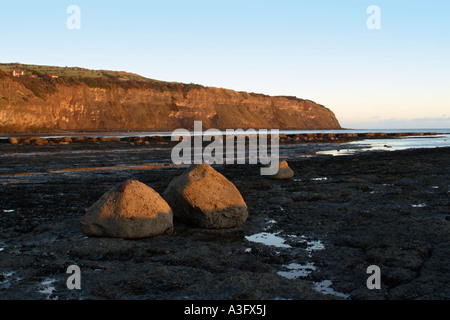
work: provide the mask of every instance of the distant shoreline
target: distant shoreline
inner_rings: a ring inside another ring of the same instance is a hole
[[[79,131],[67,130],[69,131],[47,132],[0,132],[0,140],[14,137],[15,138],[48,138],[71,137],[94,137],[98,138],[103,137],[119,137],[123,138],[142,137],[151,137],[155,136],[170,137],[172,132],[168,131],[154,130],[156,131],[113,131],[109,130],[99,131]],[[424,135],[450,134],[450,129],[365,129],[344,129],[319,129],[315,130],[293,129],[278,129],[280,133],[289,136],[299,135],[324,134],[333,135],[356,134],[361,137],[370,138],[378,136],[386,137],[403,135],[401,136]],[[268,129],[269,134],[271,129]],[[244,129],[245,131],[249,129]]]

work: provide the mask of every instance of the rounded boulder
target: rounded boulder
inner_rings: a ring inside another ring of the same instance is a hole
[[[271,179],[278,180],[290,179],[291,178],[294,176],[294,171],[291,169],[286,161],[282,161],[279,165],[279,167],[278,172],[274,175],[270,176]]]
[[[154,190],[141,182],[134,180],[128,180],[111,189],[107,192],[95,203],[90,207],[82,219],[81,224],[81,228],[84,233],[89,236],[100,237],[110,237],[128,239],[135,239],[148,237],[165,234],[169,234],[173,232],[173,214],[171,209],[165,200]]]
[[[222,175],[206,163],[196,165],[192,165],[186,172],[172,180],[163,195],[166,200],[173,210],[174,216],[187,223],[204,228],[213,229],[220,229],[237,227],[245,222],[248,217],[247,205],[236,186]]]

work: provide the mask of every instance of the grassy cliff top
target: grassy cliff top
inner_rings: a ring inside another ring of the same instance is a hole
[[[164,91],[177,91],[185,93],[194,88],[204,88],[203,86],[195,84],[186,84],[174,82],[161,81],[143,77],[137,74],[121,71],[99,70],[93,70],[76,67],[61,67],[53,66],[33,65],[17,63],[0,63],[0,78],[9,77],[14,80],[23,84],[37,96],[42,97],[47,93],[51,93],[55,92],[57,83],[70,86],[74,85],[85,84],[91,87],[103,88],[120,87],[128,89],[131,88],[145,89],[149,88]],[[24,71],[24,75],[19,77],[13,77],[10,73],[14,70],[19,70]],[[41,80],[30,77],[32,75],[44,76]],[[58,76],[55,80],[46,76],[50,74]]]
[[[10,72],[14,70],[23,70],[26,75],[37,74],[51,74],[62,77],[96,78],[116,78],[125,81],[129,80],[144,81],[155,81],[155,80],[146,78],[137,74],[130,73],[122,71],[98,70],[93,70],[76,67],[60,67],[54,66],[32,65],[17,63],[0,63],[0,71],[6,72]]]
[[[20,70],[24,71],[24,76],[20,77],[14,77],[14,80],[22,83],[40,97],[43,92],[53,92],[55,84],[77,85],[83,83],[91,87],[108,88],[112,86],[117,86],[125,88],[150,88],[162,91],[177,91],[185,93],[195,88],[207,88],[204,86],[193,83],[186,84],[186,83],[163,81],[147,78],[140,75],[123,71],[99,70],[93,70],[77,67],[63,67],[26,64],[18,63],[0,63],[0,79],[15,70]],[[47,75],[50,74],[60,77],[51,81],[47,79],[45,84],[30,77],[32,75]],[[268,97],[267,95],[259,93],[245,92],[247,94],[254,96],[263,96]],[[305,100],[292,96],[281,96],[293,100]]]

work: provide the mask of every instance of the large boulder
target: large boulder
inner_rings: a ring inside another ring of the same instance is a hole
[[[217,229],[237,227],[245,222],[248,216],[247,206],[237,188],[221,174],[212,168],[209,164],[204,163],[190,166],[187,171],[172,180],[163,195],[173,210],[174,216],[179,218],[183,221],[200,227],[212,229]]]
[[[82,231],[88,236],[103,237],[112,237],[130,239],[144,238],[164,234],[172,233],[173,229],[173,214],[171,209],[164,199],[154,190],[141,182],[133,180],[127,180],[108,191],[94,204],[88,210],[81,222]]]
[[[282,161],[279,165],[279,168],[276,174],[269,177],[272,179],[277,180],[291,179],[294,175],[294,171],[291,169],[286,161]]]

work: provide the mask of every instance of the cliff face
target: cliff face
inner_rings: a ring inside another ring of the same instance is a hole
[[[97,131],[109,130],[120,131],[171,131],[178,128],[192,129],[194,120],[203,120],[203,129],[212,128],[223,129],[246,128],[313,129],[335,129],[341,128],[334,114],[328,109],[311,101],[288,97],[271,97],[260,94],[247,93],[217,88],[177,84],[178,90],[166,90],[159,88],[132,86],[125,86],[114,84],[102,87],[82,82],[70,83],[62,79],[51,80],[37,79],[16,79],[4,75],[0,79],[0,132],[25,132],[70,130]]]

